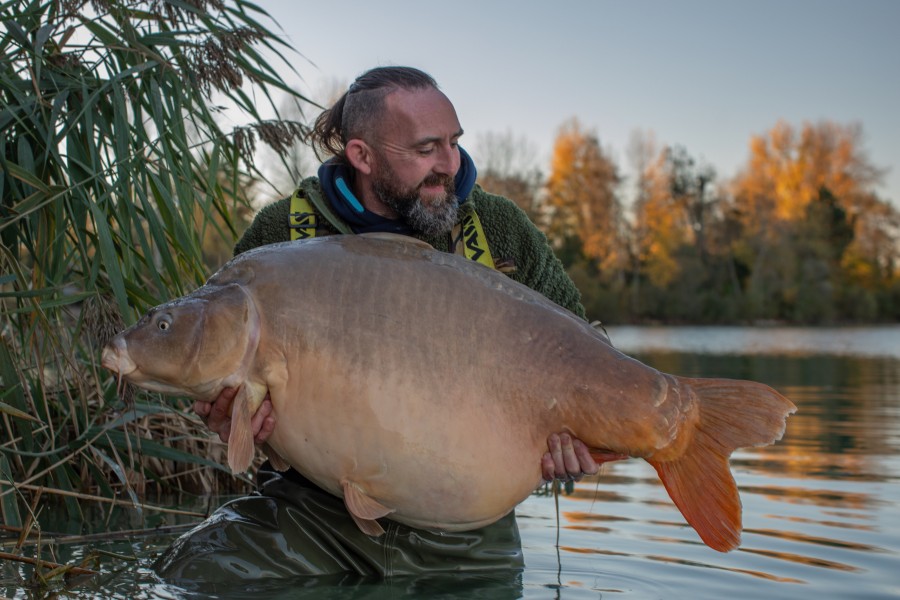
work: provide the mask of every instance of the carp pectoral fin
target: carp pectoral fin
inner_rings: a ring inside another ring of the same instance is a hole
[[[245,390],[248,386],[244,385],[239,391],[232,405],[231,426],[228,442],[228,463],[233,473],[241,473],[247,470],[252,462],[254,450],[251,422],[252,416]]]
[[[730,454],[739,447],[768,445],[782,437],[787,417],[797,408],[779,393],[765,385],[753,382],[716,379],[698,379],[678,378],[681,385],[691,389],[698,399],[700,417],[691,441],[683,454],[672,459],[656,462],[651,458],[647,460],[657,471],[670,496],[685,518],[707,545],[716,550],[726,552],[740,545],[742,522],[740,497],[728,463]]]
[[[254,456],[255,449],[251,423],[253,414],[258,407],[266,393],[266,389],[263,385],[260,393],[259,387],[247,382],[242,385],[235,398],[232,406],[231,421],[231,427],[228,442],[228,463],[233,473],[242,473],[250,467]]]
[[[276,471],[283,472],[290,468],[290,464],[267,443],[265,443],[262,447],[272,466]]]
[[[342,482],[345,506],[360,530],[369,535],[377,537],[385,532],[382,526],[375,520],[394,512],[394,509],[387,508],[370,497],[357,485],[348,481]]]

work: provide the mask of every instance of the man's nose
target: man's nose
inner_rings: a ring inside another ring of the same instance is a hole
[[[439,159],[434,167],[434,171],[438,173],[451,176],[455,176],[460,167],[461,161],[460,154],[458,146],[448,145],[441,147]]]

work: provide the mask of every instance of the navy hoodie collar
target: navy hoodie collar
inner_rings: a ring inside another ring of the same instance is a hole
[[[350,186],[349,168],[331,159],[321,165],[318,171],[318,176],[324,192],[331,206],[355,233],[378,232],[387,232],[412,235],[413,231],[402,219],[389,219],[368,211],[354,195]],[[465,203],[474,186],[477,176],[477,171],[471,157],[460,147],[460,167],[455,177],[455,191],[461,205]]]

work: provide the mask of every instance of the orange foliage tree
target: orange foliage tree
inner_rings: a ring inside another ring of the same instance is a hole
[[[762,315],[808,319],[830,318],[831,314],[865,318],[878,313],[876,292],[893,284],[898,255],[898,213],[891,205],[877,198],[872,190],[882,177],[881,171],[872,165],[863,149],[861,128],[857,125],[843,125],[828,121],[806,123],[798,129],[784,122],[777,123],[767,134],[752,137],[747,167],[733,180],[733,208],[741,223],[742,233],[737,249],[751,274],[749,285],[760,306]],[[814,290],[808,298],[802,294]],[[817,303],[822,306],[810,312]]]
[[[858,212],[857,201],[881,178],[881,172],[872,165],[862,148],[862,129],[857,125],[843,125],[828,121],[806,123],[798,129],[781,120],[765,135],[754,136],[750,143],[750,154],[746,168],[734,179],[734,195],[742,206],[748,225],[762,226],[778,222],[795,222],[804,218],[809,204],[817,198],[821,189],[826,188],[840,201],[850,216]]]
[[[640,162],[637,178],[637,195],[634,206],[634,225],[633,234],[640,272],[655,286],[663,288],[679,275],[680,267],[677,255],[682,248],[693,247],[701,258],[706,254],[706,243],[704,238],[710,217],[709,185],[714,179],[714,173],[707,167],[698,167],[682,147],[667,147],[657,151],[652,139],[642,140],[633,140],[633,144],[643,144],[641,151],[645,156]]]
[[[547,201],[551,211],[550,234],[554,240],[576,239],[580,244],[582,254],[604,271],[622,271],[626,262],[622,230],[622,209],[617,194],[619,178],[616,166],[603,150],[596,134],[583,129],[577,119],[571,119],[561,127],[554,145],[550,174],[546,185]]]

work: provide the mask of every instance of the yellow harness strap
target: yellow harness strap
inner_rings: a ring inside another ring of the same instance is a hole
[[[317,217],[308,199],[300,195],[300,188],[297,188],[291,199],[289,218],[290,238],[292,240],[305,239],[315,237],[317,225]]]
[[[495,263],[490,251],[480,220],[474,210],[470,210],[464,215],[459,229],[454,229],[453,240],[455,253],[464,255],[468,259],[482,264],[490,268],[496,268]]]
[[[454,228],[452,239],[455,253],[460,254],[471,260],[478,262],[490,268],[496,268],[480,221],[474,210],[470,210],[464,215],[460,225]],[[297,188],[291,198],[289,218],[290,240],[295,240],[316,237],[317,217],[309,200],[305,197],[300,195],[300,188]]]

